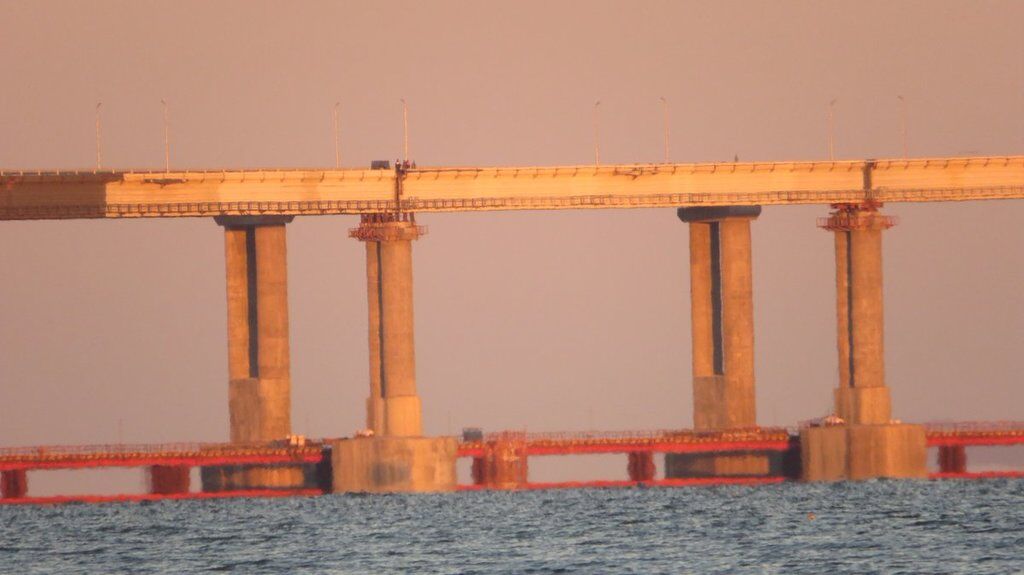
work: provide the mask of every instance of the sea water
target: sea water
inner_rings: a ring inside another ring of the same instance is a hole
[[[41,573],[505,573],[1007,573],[1024,572],[1024,480],[979,481],[882,481],[829,484],[787,484],[751,487],[591,489],[514,492],[470,492],[429,495],[336,495],[303,498],[208,500],[42,506],[0,506],[0,573]]]

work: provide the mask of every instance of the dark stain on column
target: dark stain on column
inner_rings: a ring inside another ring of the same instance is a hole
[[[380,359],[379,363],[380,377],[380,397],[386,397],[387,383],[384,358],[385,356],[385,347],[384,343],[385,337],[384,306],[383,287],[385,279],[383,276],[382,265],[382,246],[380,241],[375,242],[377,274],[378,308],[378,323],[379,351]]]
[[[721,270],[721,247],[720,222],[709,222],[710,232],[711,297],[713,357],[713,370],[716,375],[724,375],[723,312]]]
[[[245,227],[246,257],[247,289],[248,319],[248,327],[249,377],[254,378],[259,378],[259,350],[258,339],[259,329],[257,297],[257,267],[256,240],[256,226],[250,225]]]
[[[852,241],[852,231],[845,231],[846,250],[846,271],[847,307],[846,311],[847,315],[847,327],[848,331],[847,335],[848,357],[849,387],[855,387],[854,350],[854,321],[853,306],[854,302],[853,293],[853,286]]]

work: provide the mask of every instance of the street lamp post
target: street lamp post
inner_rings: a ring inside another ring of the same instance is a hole
[[[902,148],[903,158],[906,159],[909,157],[908,151],[907,134],[907,107],[905,97],[899,94],[897,97],[900,104],[900,128]]]
[[[664,156],[663,161],[667,164],[670,160],[670,139],[669,116],[669,107],[667,99],[663,96],[659,98],[663,106],[663,120],[664,142]]]
[[[339,126],[339,114],[340,102],[335,102],[333,109],[332,120],[333,118],[333,134],[335,154],[335,168],[340,170],[341,164]]]
[[[834,107],[838,99],[833,99],[829,102],[828,113],[828,129],[827,142],[829,159],[830,161],[834,160]]]
[[[168,105],[165,99],[160,100],[163,110],[164,137],[165,157],[165,172],[169,172],[169,114]]]
[[[99,170],[102,168],[101,127],[101,117],[100,113],[102,105],[102,102],[98,102],[95,107],[95,135],[96,157],[96,169]]]
[[[408,116],[408,108],[406,99],[403,97],[401,100],[403,107],[403,162],[408,162],[409,154],[409,145]]]

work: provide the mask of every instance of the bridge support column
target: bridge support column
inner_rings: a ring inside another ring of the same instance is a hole
[[[413,215],[378,214],[363,217],[360,226],[350,231],[351,236],[366,243],[367,267],[370,394],[367,400],[367,428],[373,431],[373,436],[335,442],[332,446],[335,491],[393,492],[406,491],[446,491],[455,489],[455,455],[457,444],[455,438],[426,438],[422,436],[421,403],[416,389],[414,336],[412,242],[422,235],[426,229],[417,225]]]
[[[967,467],[966,447],[962,445],[952,445],[950,446],[939,446],[937,455],[939,468],[940,473],[954,473],[959,474],[966,473]]]
[[[287,285],[286,226],[292,216],[216,217],[217,223],[224,227],[227,293],[230,439],[236,443],[262,443],[284,439],[291,433],[290,366]],[[204,487],[210,477],[210,488],[216,490],[264,488],[289,488],[303,485],[300,468],[256,468],[247,466],[204,469]],[[219,475],[220,481],[211,479]]]
[[[350,235],[365,242],[366,248],[369,341],[370,357],[370,395],[367,400],[367,428],[373,430],[375,435],[394,436],[420,436],[422,432],[420,400],[416,392],[413,298],[412,242],[424,233],[424,228],[416,225],[413,219],[399,220],[384,216],[363,217],[360,227],[353,230]]]
[[[473,485],[480,486],[486,486],[487,477],[486,474],[486,459],[483,457],[473,457],[471,463],[471,481]]]
[[[808,428],[801,431],[802,456],[805,480],[863,479],[881,477],[925,477],[926,443],[922,426],[901,424],[892,420],[890,394],[884,378],[884,330],[882,266],[882,232],[895,224],[893,218],[881,215],[875,202],[861,205],[838,205],[829,217],[820,222],[820,226],[835,233],[837,293],[837,324],[839,367],[839,386],[835,392],[835,412],[842,423],[837,426]]]
[[[175,494],[184,494],[190,492],[190,467],[187,466],[155,465],[149,468],[148,477],[148,487],[149,493],[154,494],[168,495]]]
[[[528,483],[528,455],[526,449],[526,438],[524,434],[512,432],[506,432],[493,439],[488,440],[484,446],[484,456],[473,458],[472,469],[473,484],[491,489],[515,490]]]
[[[0,472],[0,498],[7,499],[17,499],[26,497],[28,487],[27,478],[27,471],[23,469],[14,469]]]
[[[760,206],[683,208],[678,209],[678,217],[689,224],[690,238],[691,314],[693,367],[693,418],[695,430],[724,430],[756,427],[751,239],[750,224],[761,212]],[[666,454],[666,478],[730,475],[763,475],[769,473],[770,457],[760,454]]]
[[[653,452],[638,451],[628,453],[628,462],[627,466],[628,476],[631,481],[638,482],[649,482],[654,480],[656,469]]]

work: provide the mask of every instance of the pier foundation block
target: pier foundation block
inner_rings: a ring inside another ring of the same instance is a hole
[[[772,455],[761,453],[666,453],[665,458],[665,473],[668,478],[720,477],[765,476],[770,474],[774,468],[772,462]]]
[[[311,464],[273,464],[269,465],[239,465],[205,466],[200,469],[202,492],[213,492],[272,489],[277,490],[312,489],[319,487],[316,466]]]
[[[800,435],[803,471],[802,479],[806,481],[826,481],[861,480],[879,478],[927,478],[926,460],[927,448],[924,428],[918,425],[890,423],[886,424],[852,424],[803,428]]]
[[[362,437],[331,441],[333,480],[333,492],[386,493],[442,492],[456,490],[456,455],[458,443],[454,437],[429,438],[425,437]]]

